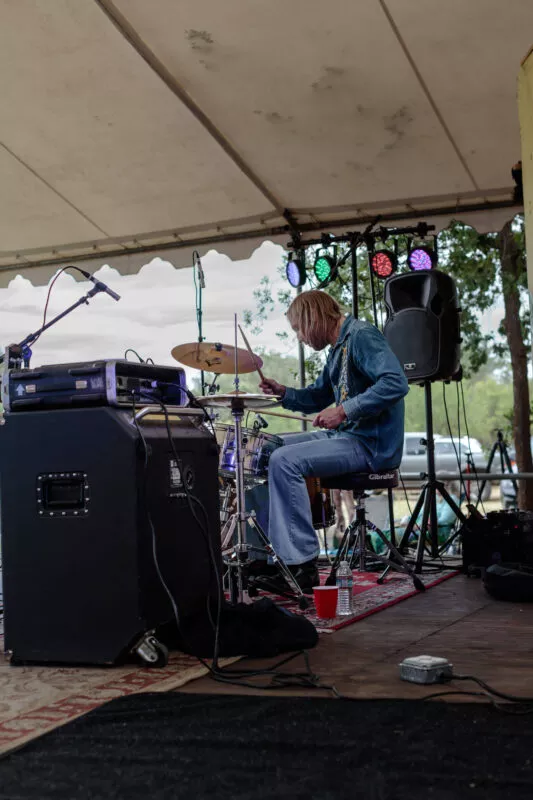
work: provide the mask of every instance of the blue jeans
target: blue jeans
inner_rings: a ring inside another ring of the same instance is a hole
[[[290,565],[301,564],[319,555],[319,544],[312,522],[310,500],[304,477],[327,477],[352,472],[372,472],[365,449],[353,435],[327,431],[317,431],[293,435],[287,438],[283,446],[275,450],[270,457],[268,470],[269,476],[269,537],[278,556]]]

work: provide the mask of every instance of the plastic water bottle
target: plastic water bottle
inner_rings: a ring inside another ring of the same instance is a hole
[[[338,593],[337,616],[344,616],[352,614],[353,578],[352,571],[347,561],[342,561],[337,571],[336,582],[338,589]]]

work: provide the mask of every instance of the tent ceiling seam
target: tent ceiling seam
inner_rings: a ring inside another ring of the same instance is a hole
[[[116,7],[111,0],[93,0],[130,45],[174,95],[185,106],[240,170],[279,213],[283,214],[285,207],[252,169],[208,116],[192,98],[144,41],[127,19]]]
[[[65,196],[45,179],[33,168],[19,156],[9,147],[5,143],[0,141],[0,146],[14,159],[57,196],[71,208],[105,236],[109,238],[109,234],[103,229]]]
[[[377,0],[382,9],[396,38],[402,49],[423,91],[435,114],[445,134],[453,148],[460,162],[472,183],[476,189],[480,189],[473,175],[450,130],[417,65],[386,3],[386,0]]]

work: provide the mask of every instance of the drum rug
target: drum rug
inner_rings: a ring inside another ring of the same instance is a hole
[[[44,733],[64,724],[115,698],[143,692],[168,692],[206,674],[206,670],[195,657],[179,653],[171,653],[167,667],[160,669],[150,669],[134,665],[115,667],[87,667],[23,666],[11,667],[5,657],[0,654],[0,753],[13,749]],[[224,659],[221,663],[229,664],[237,659]],[[3,636],[0,643],[3,649]]]
[[[532,749],[533,721],[531,715],[502,714],[486,704],[436,702],[416,700],[338,700],[317,698],[148,693],[119,698],[7,756],[2,763],[2,797],[41,800],[120,800],[170,800],[178,797],[199,800],[343,800],[505,800],[529,800],[533,795]]]
[[[354,571],[353,606],[353,614],[325,621],[317,618],[312,598],[310,596],[310,607],[304,611],[299,610],[296,602],[278,597],[274,598],[276,603],[285,607],[296,613],[303,614],[312,622],[320,633],[331,633],[375,613],[379,612],[397,603],[419,594],[413,585],[412,579],[406,575],[398,573],[389,574],[382,585],[375,583],[380,573]],[[419,575],[427,590],[461,573],[455,569],[443,569],[431,573]],[[320,569],[321,577],[321,584],[325,584],[330,568],[326,567]]]

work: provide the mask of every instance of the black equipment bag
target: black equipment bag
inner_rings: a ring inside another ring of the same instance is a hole
[[[533,567],[533,513],[528,511],[511,511],[491,511],[484,518],[479,514],[471,515],[460,531],[462,539],[463,572],[472,575],[481,575],[485,569],[494,564],[511,563],[520,563]]]
[[[305,616],[293,613],[282,607],[278,606],[269,598],[263,597],[251,604],[238,604],[234,606],[224,602],[220,613],[219,646],[218,656],[227,657],[241,655],[253,657],[273,657],[286,652],[297,651],[315,647],[318,641],[318,633],[315,627]],[[175,639],[176,633],[163,632],[161,638],[171,645],[175,645],[182,651],[205,658],[213,656],[215,633],[213,623],[216,618],[216,604],[212,603],[209,615],[204,611],[184,621]]]
[[[533,602],[533,568],[519,563],[506,563],[504,564],[492,564],[486,571],[483,578],[485,588],[490,595],[499,600],[518,602]]]

